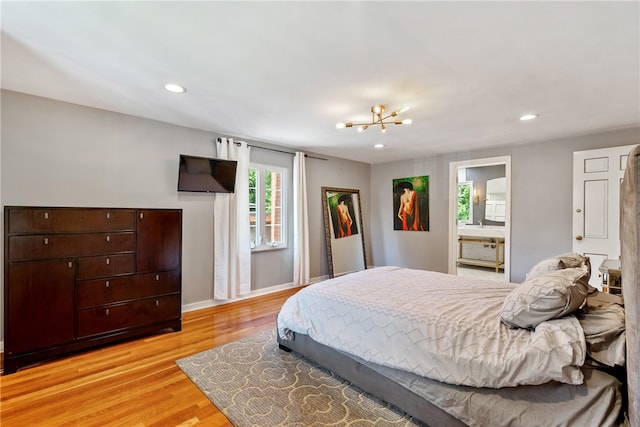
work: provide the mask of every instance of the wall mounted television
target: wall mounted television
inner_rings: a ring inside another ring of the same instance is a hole
[[[181,154],[179,160],[178,191],[183,192],[233,193],[235,189],[237,161],[187,155]]]

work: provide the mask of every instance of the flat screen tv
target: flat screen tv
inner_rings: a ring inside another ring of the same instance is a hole
[[[187,192],[233,193],[235,188],[237,161],[194,156],[181,154],[179,162],[178,191]]]

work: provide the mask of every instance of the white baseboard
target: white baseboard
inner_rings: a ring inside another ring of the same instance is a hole
[[[255,290],[246,295],[232,299],[226,300],[217,300],[211,299],[183,305],[182,310],[183,313],[211,307],[218,306],[234,302],[252,298],[292,288],[301,287],[290,282],[285,284],[273,286],[267,288]],[[321,276],[310,279],[309,285],[326,279],[329,277],[325,275],[326,276]]]

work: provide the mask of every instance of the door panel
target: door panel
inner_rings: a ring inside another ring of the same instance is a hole
[[[150,272],[175,269],[179,267],[181,256],[181,210],[140,210],[138,214],[137,225],[138,232],[137,237],[137,272]]]
[[[8,263],[8,283],[7,290],[8,310],[6,328],[6,349],[9,355],[72,342],[74,338],[74,259],[56,259],[51,260]]]
[[[592,181],[585,181],[584,186],[584,229],[583,234],[585,238],[602,239],[607,239],[608,227],[607,218],[609,202],[608,201],[608,180],[594,180]]]

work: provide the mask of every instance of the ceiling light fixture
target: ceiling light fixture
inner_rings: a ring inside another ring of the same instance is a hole
[[[177,84],[171,83],[169,83],[164,86],[164,87],[166,90],[174,93],[182,93],[186,92],[186,88],[183,87]]]
[[[376,105],[371,107],[372,119],[370,123],[353,123],[349,122],[343,123],[338,123],[335,127],[340,128],[358,126],[357,131],[362,132],[371,126],[378,125],[381,127],[381,132],[386,132],[386,125],[392,124],[396,125],[413,123],[411,119],[384,121],[390,118],[395,117],[402,113],[407,111],[410,107],[406,107],[400,110],[396,110],[386,116],[382,116],[387,106],[383,105]]]
[[[374,145],[374,148],[379,149],[381,149],[385,147],[385,145],[381,143],[378,143]]]
[[[535,119],[539,117],[539,115],[537,114],[526,114],[522,116],[521,116],[519,120],[524,121],[534,120]]]

